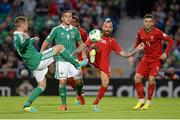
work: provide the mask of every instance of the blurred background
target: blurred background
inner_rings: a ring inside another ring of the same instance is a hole
[[[143,27],[143,20],[142,18],[145,14],[150,13],[154,15],[156,20],[156,27],[157,27],[172,37],[175,42],[174,46],[163,65],[161,69],[157,78],[165,80],[168,79],[175,80],[179,80],[180,72],[180,0],[0,0],[0,82],[5,79],[7,80],[20,79],[24,80],[23,77],[29,78],[33,78],[32,73],[28,69],[22,60],[18,55],[14,48],[12,32],[13,30],[13,22],[14,18],[20,15],[26,16],[30,21],[30,25],[29,32],[32,37],[36,36],[40,37],[40,41],[35,44],[37,50],[40,50],[42,43],[47,36],[51,32],[52,27],[56,26],[60,24],[60,17],[63,10],[71,9],[74,15],[79,16],[80,26],[85,29],[87,33],[94,28],[98,28],[101,29],[102,22],[107,18],[111,18],[114,28],[113,35],[119,43],[126,51],[131,50],[135,42],[138,28]],[[113,53],[110,58],[111,60],[111,79],[128,79],[132,80],[136,66],[140,60],[144,52],[140,52],[140,53],[136,55],[136,60],[134,65],[130,65],[127,59],[122,58],[118,56]],[[97,70],[92,67],[94,66],[88,65],[84,70],[84,74],[86,78],[90,78],[94,79],[99,77]],[[54,72],[54,65],[52,64],[49,69],[48,78],[53,78]],[[164,44],[164,49],[166,48],[166,44]]]

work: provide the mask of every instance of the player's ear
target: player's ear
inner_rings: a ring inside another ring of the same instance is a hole
[[[63,17],[61,17],[61,21],[63,21]]]

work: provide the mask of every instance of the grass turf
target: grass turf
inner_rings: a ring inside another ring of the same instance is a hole
[[[28,113],[23,111],[22,109],[22,105],[26,99],[26,97],[0,97],[0,119],[13,119],[11,118],[18,119],[22,118],[25,119],[32,119],[34,118],[39,119],[43,118],[50,119],[56,118],[61,119],[115,119],[155,119],[153,118],[160,119],[165,119],[163,118],[169,119],[176,118],[176,119],[180,118],[180,98],[154,98],[151,106],[149,110],[144,111],[138,110],[133,110],[132,107],[136,104],[137,100],[138,99],[132,98],[128,98],[108,97],[104,97],[101,102],[100,105],[101,111],[99,112],[94,112],[92,109],[92,102],[95,97],[86,97],[86,105],[82,106],[77,106],[73,104],[73,103],[75,99],[74,97],[68,97],[68,110],[66,111],[60,111],[59,108],[60,99],[56,96],[41,96],[34,102],[33,106],[34,106],[38,109],[38,113]]]

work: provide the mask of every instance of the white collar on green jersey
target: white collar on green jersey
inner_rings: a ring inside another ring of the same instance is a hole
[[[14,35],[15,34],[21,33],[19,34],[25,34],[25,33],[17,31],[14,31]]]
[[[71,25],[70,24],[69,28],[67,28],[62,24],[60,25],[63,29],[68,30],[72,29],[74,27]]]

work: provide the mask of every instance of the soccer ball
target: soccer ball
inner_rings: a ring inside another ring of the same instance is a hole
[[[95,42],[99,42],[101,39],[102,35],[101,31],[97,29],[92,29],[94,30],[90,31],[89,36],[90,41]]]

